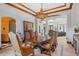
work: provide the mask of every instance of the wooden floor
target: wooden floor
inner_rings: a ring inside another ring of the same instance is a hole
[[[54,53],[52,53],[52,55],[57,56],[76,56],[74,48],[73,49],[72,45],[68,44],[67,43],[66,37],[58,37],[58,45]]]
[[[74,49],[70,44],[67,44],[67,42],[66,37],[58,37],[58,41],[57,39],[58,43],[56,50],[52,53],[52,56],[76,56]],[[12,48],[13,47],[10,47],[0,50],[0,56],[14,56],[14,52]],[[42,56],[47,56],[44,54],[39,54]]]

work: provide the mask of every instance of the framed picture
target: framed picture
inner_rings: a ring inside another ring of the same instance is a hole
[[[24,30],[25,31],[34,29],[33,28],[33,23],[31,22],[25,21],[23,22]]]

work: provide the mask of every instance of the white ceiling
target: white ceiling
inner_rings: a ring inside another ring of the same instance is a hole
[[[17,17],[31,18],[32,19],[30,16],[30,14],[21,11],[21,10],[19,10],[11,6],[5,4],[0,4],[0,16],[2,15],[3,16],[4,15],[4,16],[8,16],[8,15],[13,17],[14,16],[14,17],[17,16]],[[41,4],[40,3],[28,3],[28,4],[25,3],[21,3],[26,5],[30,5],[26,7],[33,8],[34,10],[37,10],[40,11],[40,8],[36,6],[41,6]],[[55,3],[55,4],[54,3],[52,4],[52,3],[49,4],[49,3],[44,3],[43,5],[53,5],[52,7],[54,8],[56,6],[58,5],[59,6],[59,3]],[[61,14],[66,14],[67,15],[68,14],[68,11],[67,12],[55,13],[55,15],[57,14],[57,15],[61,15],[62,16]],[[47,17],[51,19],[51,17]],[[49,9],[51,6],[48,8]],[[60,4],[61,6],[62,4]],[[58,17],[58,16],[55,16]],[[54,5],[56,5],[54,6]],[[8,9],[10,9],[8,10]],[[61,17],[59,16],[59,17]],[[29,6],[30,6],[30,7]],[[45,6],[46,7],[46,6]],[[16,10],[15,9],[16,9]],[[69,11],[70,12],[70,11]],[[29,15],[29,16],[28,15]],[[54,18],[54,17],[53,17]]]
[[[41,3],[21,3],[24,5],[35,11],[39,12],[41,8]],[[47,10],[53,8],[63,5],[65,4],[63,3],[42,3],[42,6],[43,10]]]
[[[15,8],[11,6],[1,3],[0,6],[0,17],[7,16],[13,18],[18,21],[18,20],[22,21],[21,20],[27,21],[34,22],[35,17],[34,17],[31,15],[22,11]]]

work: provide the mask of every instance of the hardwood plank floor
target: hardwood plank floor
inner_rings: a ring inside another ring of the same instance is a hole
[[[67,42],[66,37],[58,37],[57,42],[58,40],[58,44],[56,49],[52,54],[52,56],[76,56],[74,48],[69,44],[67,44]],[[9,48],[1,49],[0,52],[0,56],[14,56],[15,55],[13,50],[12,47],[7,47]],[[45,54],[41,54],[41,56],[47,56]]]

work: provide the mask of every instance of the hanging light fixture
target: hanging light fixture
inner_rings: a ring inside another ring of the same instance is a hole
[[[37,17],[38,18],[42,20],[47,17],[47,13],[46,15],[43,11],[43,3],[41,3],[41,8],[39,13],[38,11],[36,15]]]

